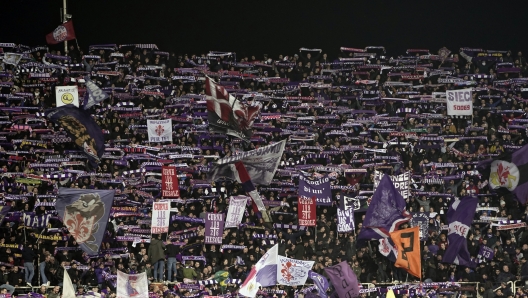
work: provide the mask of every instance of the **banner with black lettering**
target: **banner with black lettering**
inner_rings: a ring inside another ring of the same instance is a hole
[[[410,197],[410,192],[409,190],[411,182],[411,175],[409,171],[408,171],[398,175],[389,175],[389,176],[395,187],[397,191],[401,194],[404,199],[406,199]],[[384,173],[379,171],[375,171],[374,174],[374,190],[376,189],[384,175],[386,175]]]
[[[461,89],[457,90],[446,90],[447,114],[450,115],[467,115],[469,116],[473,114],[472,91],[472,89]]]

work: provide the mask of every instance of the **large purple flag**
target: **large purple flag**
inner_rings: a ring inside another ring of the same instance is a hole
[[[442,262],[451,263],[464,266],[473,267],[477,265],[471,260],[467,245],[467,237],[472,221],[474,217],[478,202],[478,198],[474,196],[468,196],[454,201],[449,208],[447,213],[448,231],[448,247],[443,257]]]
[[[96,255],[101,245],[113,202],[115,190],[76,189],[68,188],[59,188],[59,193],[56,200],[55,208],[67,229],[79,245],[81,249],[89,255]]]
[[[339,298],[353,298],[359,296],[359,286],[357,277],[352,270],[346,261],[345,261],[333,266],[324,268],[325,271],[335,289],[337,294],[338,294]]]
[[[224,214],[220,213],[207,213],[205,221],[205,244],[222,244],[223,235],[224,227]]]
[[[332,196],[331,189],[330,180],[326,174],[323,178],[315,179],[311,179],[310,177],[304,176],[302,171],[299,176],[299,181],[298,192],[299,196],[302,196],[308,198],[316,197],[316,205],[325,205],[327,206],[332,205]]]
[[[317,288],[318,293],[321,298],[325,298],[327,297],[326,292],[328,290],[329,286],[328,280],[323,276],[322,275],[310,270],[308,274],[308,278],[310,278],[314,283]]]
[[[71,139],[73,143],[82,148],[87,155],[90,161],[90,164],[95,168],[100,161],[105,149],[104,138],[102,130],[88,112],[80,109],[71,104],[52,109],[46,111],[46,115],[48,119],[65,130]]]
[[[398,191],[394,186],[389,176],[388,175],[384,175],[373,195],[364,220],[363,222],[363,226],[358,236],[358,240],[368,240],[386,238],[390,238],[390,233],[397,229],[401,224],[407,222],[411,219],[411,215],[405,210],[406,202]]]

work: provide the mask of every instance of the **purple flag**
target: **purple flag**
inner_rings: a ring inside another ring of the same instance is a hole
[[[337,294],[338,294],[339,298],[353,298],[359,296],[359,287],[358,280],[356,276],[346,261],[345,261],[333,266],[324,268],[325,271],[335,289]]]
[[[363,227],[358,236],[358,240],[368,240],[386,238],[390,238],[390,233],[397,229],[401,224],[409,221],[411,216],[406,210],[405,212],[406,203],[401,194],[397,191],[388,175],[384,175],[374,193],[363,223]]]
[[[224,214],[220,213],[207,213],[205,221],[205,244],[222,244],[223,235],[224,227]]]
[[[419,212],[415,212],[417,213],[412,213],[412,217],[410,221],[410,226],[413,227],[418,226],[420,230],[420,240],[423,241],[427,241],[429,234],[429,213]]]
[[[477,265],[471,260],[467,245],[467,237],[472,221],[474,217],[478,202],[478,198],[473,196],[469,196],[454,201],[449,208],[447,213],[448,231],[448,247],[443,257],[443,262],[456,264],[459,265],[471,267],[475,267]]]
[[[487,246],[481,244],[478,255],[478,259],[483,261],[483,259],[487,259],[485,260],[490,261],[494,258],[494,250]]]
[[[2,224],[8,212],[11,210],[11,206],[0,206],[0,225]]]
[[[328,280],[323,276],[317,273],[310,270],[308,274],[308,278],[310,278],[314,283],[317,288],[319,296],[322,298],[326,298],[327,297],[326,292],[328,290],[329,286]]]
[[[327,175],[319,179],[312,180],[310,177],[304,176],[301,171],[299,178],[299,185],[298,190],[299,196],[303,196],[309,198],[316,197],[316,205],[323,205],[328,206],[332,205],[332,196],[331,189],[330,180]]]
[[[59,188],[59,193],[56,200],[55,208],[67,229],[79,245],[81,249],[89,255],[97,255],[101,245],[113,202],[115,190],[76,189],[66,188]]]

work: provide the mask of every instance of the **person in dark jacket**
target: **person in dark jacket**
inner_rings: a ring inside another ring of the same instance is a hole
[[[9,276],[6,270],[6,267],[2,265],[1,267],[0,265],[0,289],[7,289],[10,294],[11,294],[14,292],[15,288],[14,286],[8,284],[8,276]]]
[[[166,252],[168,261],[167,265],[168,269],[168,281],[172,282],[175,281],[176,269],[176,264],[177,260],[176,257],[179,253],[180,252],[179,247],[175,245],[170,242],[168,242],[166,246]]]
[[[8,279],[9,285],[11,285],[16,287],[22,285],[23,276],[18,267],[16,266],[15,265],[10,273],[9,272]]]
[[[98,283],[97,276],[93,267],[89,269],[84,276],[84,284],[92,286],[97,286]]]
[[[161,234],[156,237],[152,237],[150,245],[148,251],[148,255],[150,260],[154,265],[154,279],[157,283],[157,281],[164,281],[164,276],[165,254],[164,250],[166,245],[160,240]]]
[[[37,257],[37,256],[33,249],[33,245],[31,244],[27,244],[22,251],[22,258],[24,262],[25,276],[25,280],[26,284],[30,287],[32,287],[32,282],[34,275],[34,261]]]
[[[74,289],[77,290],[77,285],[80,280],[79,271],[77,268],[77,264],[75,263],[74,262],[71,266],[71,268],[67,270],[68,274],[69,275],[73,285]]]

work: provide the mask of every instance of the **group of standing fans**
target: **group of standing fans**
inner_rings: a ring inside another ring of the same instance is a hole
[[[475,168],[479,160],[510,152],[527,143],[526,124],[528,120],[526,102],[528,66],[522,53],[461,48],[460,54],[433,55],[427,50],[411,49],[406,53],[386,53],[384,47],[343,48],[338,58],[316,49],[303,49],[291,56],[247,56],[216,52],[196,55],[162,52],[154,45],[100,45],[81,50],[71,45],[67,53],[45,47],[1,46],[2,52],[26,53],[18,65],[0,64],[0,154],[2,203],[13,208],[4,218],[0,232],[0,290],[22,294],[24,286],[44,286],[34,292],[58,298],[66,269],[79,294],[96,291],[110,297],[115,296],[115,275],[118,270],[128,273],[146,272],[151,283],[159,283],[152,291],[162,297],[194,297],[204,289],[213,295],[233,294],[268,248],[279,242],[279,255],[316,262],[312,271],[325,275],[323,268],[347,260],[361,283],[389,283],[415,281],[378,252],[377,241],[363,247],[355,245],[373,186],[374,170],[394,174],[410,170],[413,181],[407,204],[407,211],[429,213],[428,239],[421,242],[423,279],[433,282],[478,282],[485,298],[524,296],[523,290],[513,294],[508,283],[528,279],[528,233],[525,228],[498,230],[480,217],[499,217],[526,222],[528,209],[510,196],[492,193],[485,178]],[[140,230],[148,229],[152,201],[161,199],[159,188],[159,162],[177,154],[181,201],[172,203],[176,215],[203,219],[207,212],[227,213],[228,197],[244,194],[241,186],[232,180],[207,181],[206,174],[212,161],[288,138],[286,149],[272,185],[257,187],[264,200],[282,202],[268,206],[273,225],[265,222],[248,206],[241,227],[224,230],[223,247],[203,244],[204,227],[201,223],[172,220],[168,233],[143,241],[117,241],[118,237],[134,236]],[[40,114],[56,105],[55,86],[78,85],[81,99],[85,91],[83,76],[90,76],[111,98],[89,109],[104,133],[107,147],[116,149],[94,169],[76,161],[87,162],[77,146]],[[99,257],[89,257],[78,248],[74,239],[46,203],[53,201],[58,188],[115,189],[119,195],[132,203],[112,212]],[[254,134],[249,143],[230,136],[208,133],[204,78],[209,75],[242,101],[262,103],[262,113],[253,126]],[[478,267],[472,269],[441,262],[447,246],[446,213],[452,199],[470,194],[479,196],[479,207],[493,207],[497,210],[477,213],[468,238],[468,248]],[[327,174],[332,180],[333,204],[317,207],[317,227],[297,230],[297,187],[299,169],[319,176]],[[457,88],[473,88],[473,117],[447,117],[441,94]],[[357,198],[354,233],[337,233],[338,194]],[[173,118],[173,143],[149,143],[145,120]],[[23,213],[53,214],[47,228],[24,227]],[[295,297],[301,288],[276,286],[261,295]],[[225,286],[213,282],[216,272],[229,271],[229,280]],[[483,244],[495,252],[490,260],[478,255]],[[192,231],[174,239],[170,233],[187,230]]]

